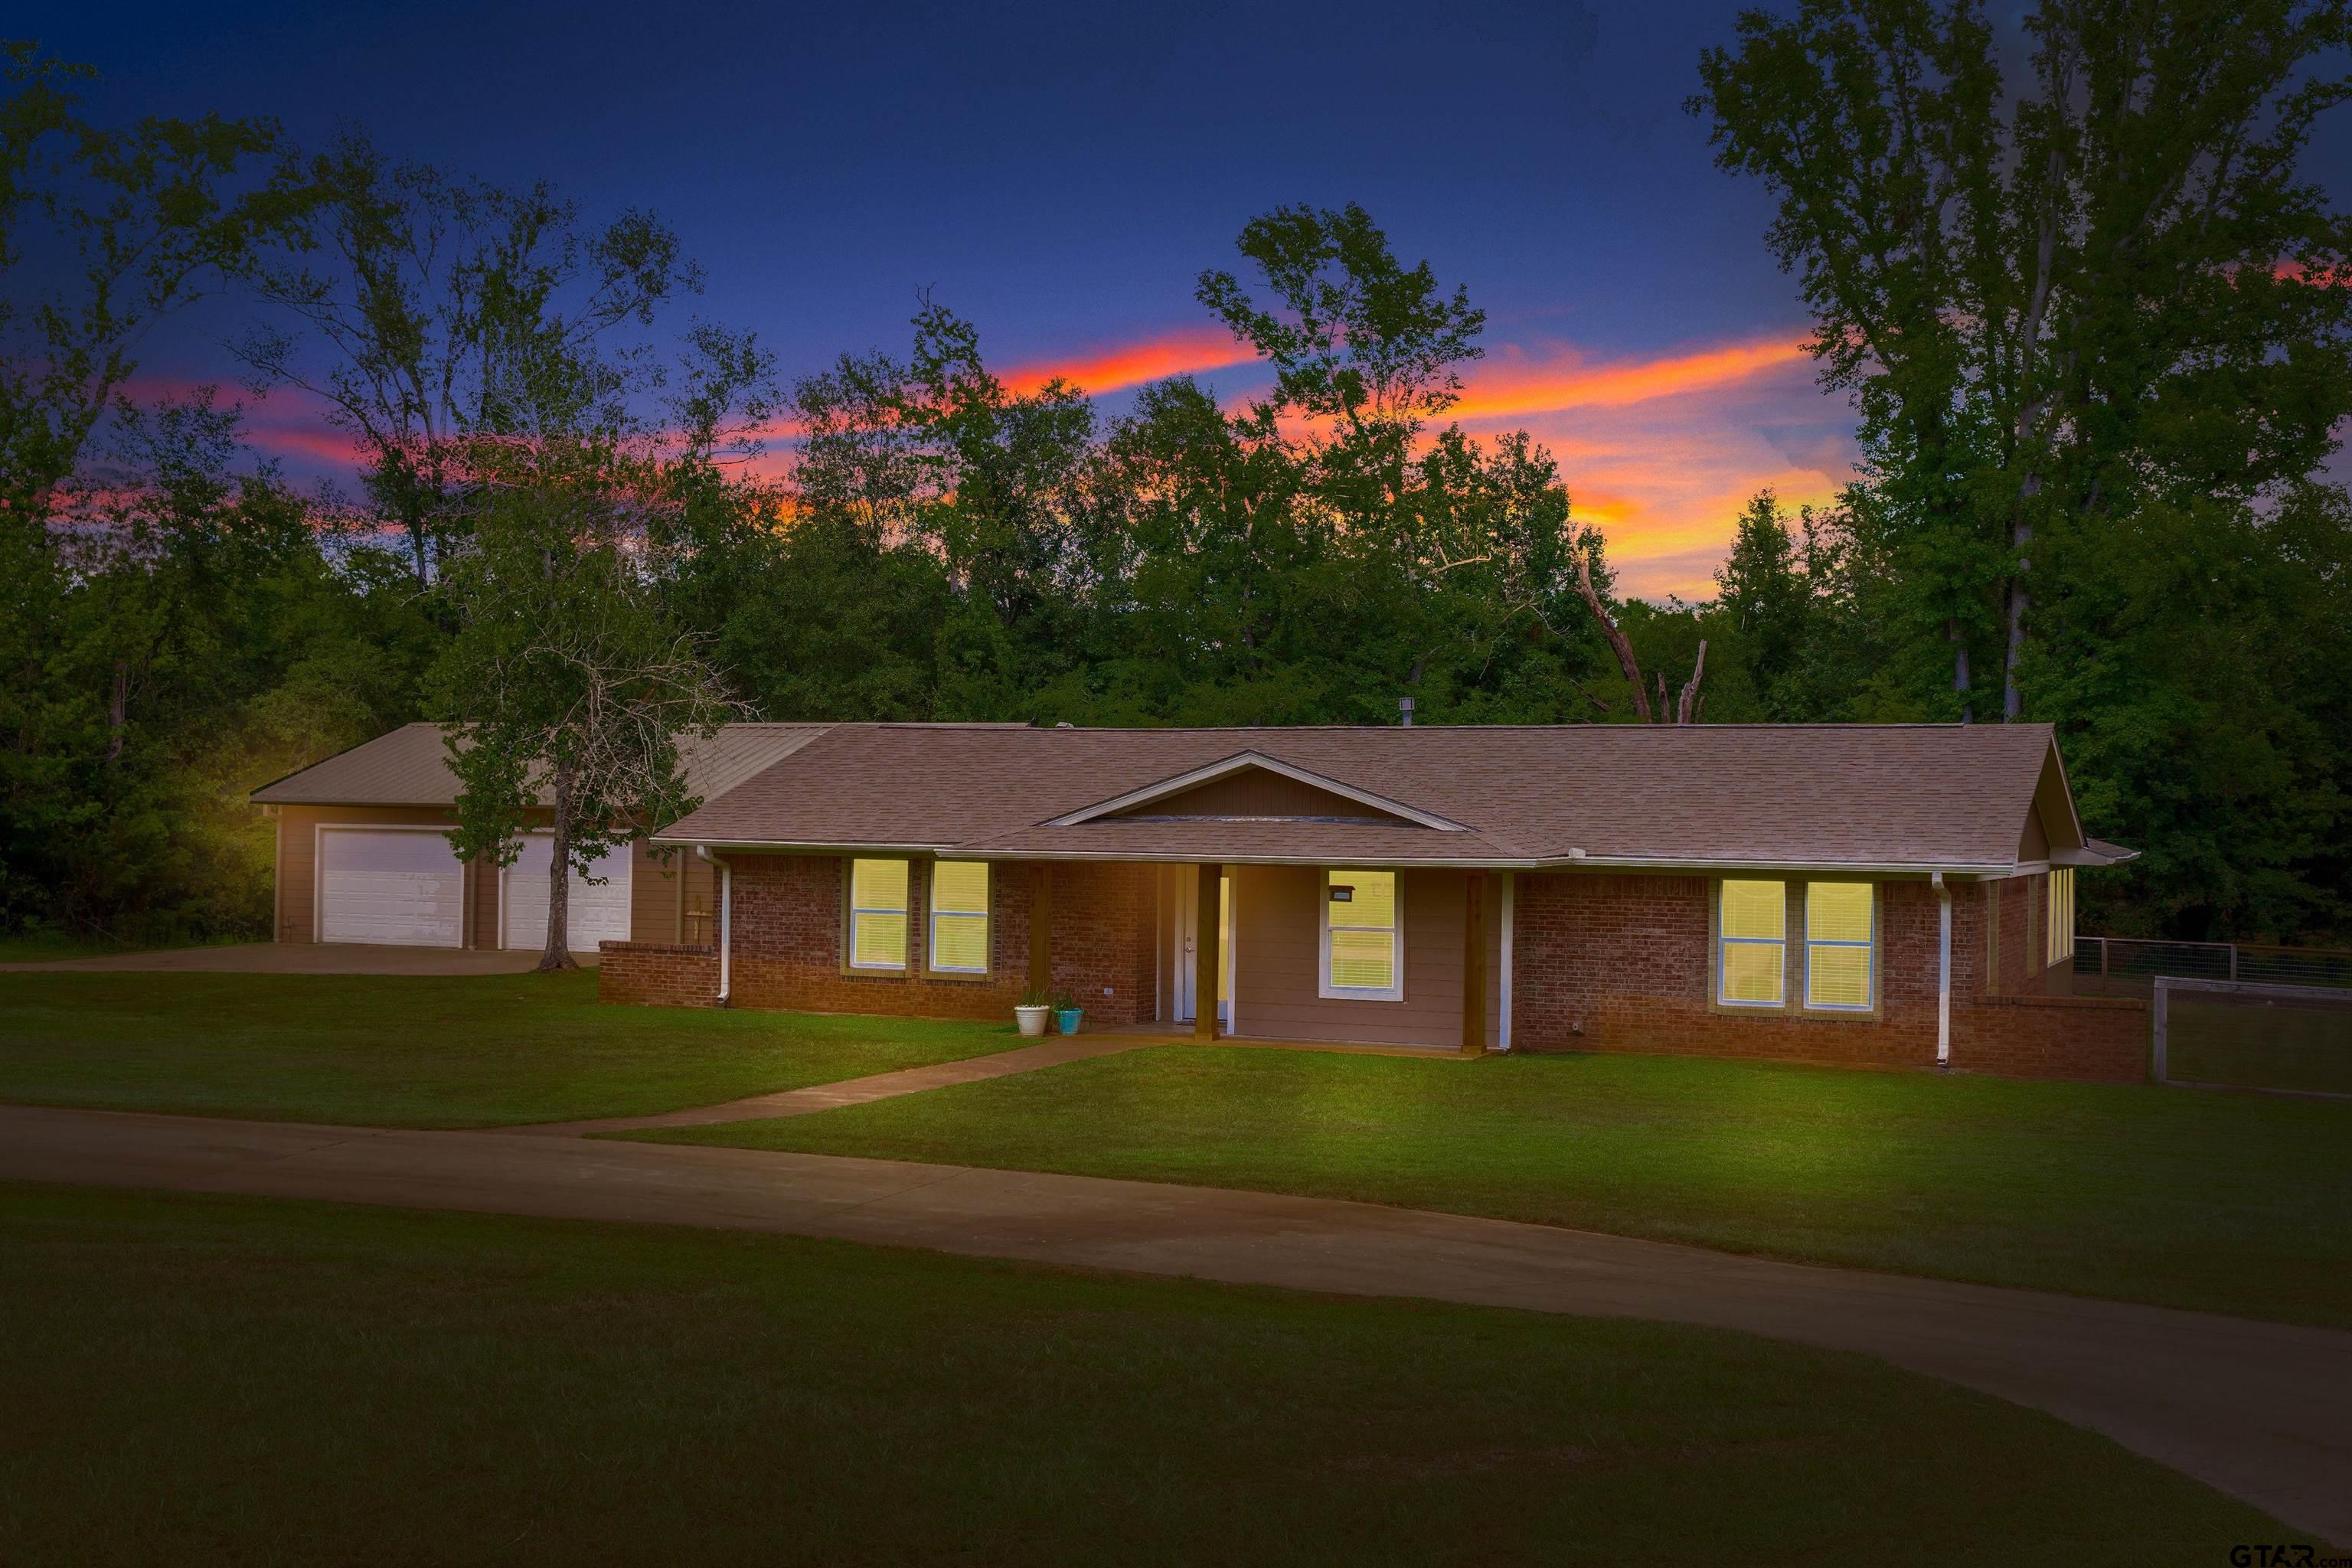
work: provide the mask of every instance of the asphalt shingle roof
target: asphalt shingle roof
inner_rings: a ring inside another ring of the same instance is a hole
[[[2049,725],[1412,727],[1112,730],[839,723],[785,751],[657,837],[661,841],[738,846],[877,847],[1011,857],[1507,862],[1606,861],[1983,868],[2014,865],[2039,779],[2055,756]],[[1386,825],[1258,819],[1101,820],[1055,827],[1051,820],[1249,751],[1464,825],[1465,832]]]
[[[415,721],[255,790],[250,798],[259,804],[452,806],[458,787],[448,766],[441,725]],[[681,765],[690,789],[707,799],[717,797],[821,734],[825,725],[740,723],[727,725],[708,738],[688,737],[680,743]]]

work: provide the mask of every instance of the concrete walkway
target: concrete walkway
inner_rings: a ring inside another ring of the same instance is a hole
[[[2352,1334],[2154,1308],[1797,1265],[1549,1227],[1257,1193],[810,1155],[477,1132],[389,1131],[0,1106],[0,1177],[776,1232],[1157,1275],[1704,1324],[1861,1353],[2049,1412],[2254,1504],[2312,1537],[2352,1543]]]
[[[1166,1043],[1161,1040],[1106,1035],[1050,1037],[1040,1044],[990,1055],[909,1068],[679,1110],[642,1116],[531,1124],[499,1131],[532,1135],[574,1137],[594,1132],[708,1125],[734,1121],[800,1116],[935,1089],[992,1079]]]
[[[79,959],[0,963],[0,972],[122,972],[461,976],[529,972],[537,968],[539,951],[455,949],[396,945],[260,942],[114,954]],[[582,968],[594,968],[599,956],[593,952],[573,954]]]

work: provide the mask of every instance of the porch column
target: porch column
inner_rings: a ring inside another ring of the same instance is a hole
[[[1208,1042],[1217,1037],[1217,994],[1223,965],[1220,949],[1222,864],[1201,864],[1197,868],[1195,955],[1195,1039]]]
[[[1044,862],[1032,862],[1030,868],[1032,886],[1029,919],[1028,989],[1032,994],[1042,996],[1051,992],[1051,942],[1053,878],[1052,866]]]
[[[1486,973],[1484,961],[1486,921],[1483,873],[1475,870],[1468,873],[1464,930],[1465,942],[1461,1053],[1466,1057],[1484,1056],[1486,1048]]]

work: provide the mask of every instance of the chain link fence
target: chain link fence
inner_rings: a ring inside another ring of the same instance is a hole
[[[2352,988],[2281,984],[2159,975],[2152,981],[2153,1068],[2158,1082],[2193,1087],[2252,1089],[2352,1099]]]
[[[2075,940],[2074,994],[2153,998],[2155,982],[2159,976],[2248,984],[2352,988],[2352,951],[2286,947],[2266,944],[2180,942],[2081,936]]]

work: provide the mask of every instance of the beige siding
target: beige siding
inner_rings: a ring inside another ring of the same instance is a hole
[[[1264,768],[1246,768],[1171,795],[1146,803],[1120,815],[1140,816],[1332,816],[1394,822],[1403,820],[1324,788]]]
[[[1401,874],[1404,952],[1404,995],[1395,1002],[1319,997],[1321,873],[1315,868],[1248,867],[1235,869],[1236,1033],[1244,1037],[1333,1040],[1458,1047],[1461,1040],[1464,932],[1466,910],[1466,872],[1410,868]],[[1487,1046],[1500,1042],[1500,872],[1485,875]]]

